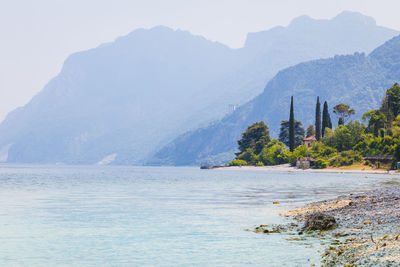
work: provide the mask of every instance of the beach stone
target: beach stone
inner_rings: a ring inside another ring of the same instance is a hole
[[[329,230],[333,229],[337,227],[337,223],[335,217],[331,215],[321,212],[316,212],[307,216],[303,227],[303,231],[325,230]]]

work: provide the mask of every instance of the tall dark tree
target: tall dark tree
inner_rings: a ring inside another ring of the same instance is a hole
[[[328,110],[328,128],[332,129],[332,123],[331,118]]]
[[[289,121],[289,147],[290,151],[293,151],[295,148],[295,121],[294,116],[293,99],[293,95],[291,98],[290,114]]]
[[[322,119],[322,137],[324,136],[325,132],[325,128],[329,128],[332,129],[332,125],[329,112],[328,107],[327,101],[325,101],[323,106]]]
[[[321,132],[321,115],[320,104],[319,97],[317,97],[316,109],[315,122],[315,129],[316,133],[315,136],[318,141],[320,141],[322,133]]]
[[[287,120],[282,120],[281,123],[280,131],[279,136],[279,141],[283,142],[284,143],[288,146],[289,146],[289,121]],[[304,137],[305,132],[301,121],[295,120],[295,147],[299,146],[303,143]]]

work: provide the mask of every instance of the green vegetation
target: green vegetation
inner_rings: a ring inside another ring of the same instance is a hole
[[[352,121],[347,124],[338,126],[334,131],[326,131],[325,135],[323,139],[323,143],[340,151],[350,150],[363,139],[363,135],[366,127],[357,121]]]
[[[301,122],[294,119],[293,108],[293,97],[291,101],[290,121],[281,121],[280,141],[276,139],[270,140],[268,127],[262,121],[252,125],[242,134],[243,138],[238,141],[240,151],[235,158],[243,164],[262,166],[289,163],[293,165],[309,163],[314,168],[321,169],[329,166],[336,167],[348,166],[362,163],[369,166],[382,167],[394,167],[394,163],[400,160],[400,86],[396,84],[388,89],[379,110],[372,110],[365,113],[362,118],[364,122],[368,122],[367,126],[357,121],[350,121],[346,124],[343,123],[355,112],[347,105],[341,104],[334,106],[334,112],[342,123],[333,131],[326,101],[324,103],[323,119],[324,133],[320,140],[306,147],[301,141],[304,135],[304,130]],[[321,114],[319,108],[319,98],[317,98],[316,115],[316,128],[318,128],[318,118]],[[291,125],[295,136],[292,150],[287,147],[291,145],[290,135]],[[314,135],[314,128],[311,124],[307,129],[307,138]],[[232,161],[229,165],[238,166],[236,161]],[[364,156],[368,159],[364,163]],[[317,130],[315,135],[319,135]]]
[[[306,132],[306,136],[307,138],[315,135],[315,130],[313,125],[311,124],[310,124],[307,129]]]
[[[291,98],[290,112],[289,123],[288,137],[289,141],[289,147],[290,151],[293,151],[295,147],[295,120],[294,116],[293,99],[293,95]]]
[[[388,89],[386,94],[389,108],[390,111],[393,116],[396,117],[400,114],[400,86],[396,83],[389,89]]]
[[[338,125],[344,125],[346,120],[347,119],[352,115],[356,114],[355,113],[354,109],[351,109],[349,105],[341,104],[337,104],[333,109],[333,113],[337,115],[338,119]]]
[[[231,160],[233,161],[229,162],[229,166],[243,166],[247,165],[247,162],[243,160]]]
[[[305,132],[303,127],[302,126],[302,122],[300,121],[295,120],[294,128],[295,138],[294,136],[295,143],[294,147],[296,147],[302,144],[303,144],[304,134]],[[284,143],[289,147],[289,121],[284,119],[281,123],[279,138],[279,142],[280,141]]]
[[[263,148],[270,140],[269,130],[267,126],[266,126],[264,122],[257,122],[248,127],[248,128],[242,135],[242,139],[238,141],[239,147],[240,152],[238,153],[240,154],[247,151],[248,149],[252,149],[256,154],[260,153]]]
[[[268,144],[267,144],[260,154],[259,156],[259,160],[265,165],[276,165],[283,164],[288,162],[289,152],[289,151],[286,145],[278,140],[274,139]]]
[[[382,111],[378,110],[372,110],[363,114],[362,118],[363,122],[368,121],[368,126],[366,130],[368,133],[372,133],[375,135],[373,136],[378,136],[380,134],[378,130],[385,128],[385,126],[387,122],[387,117]]]
[[[324,102],[324,103],[322,115],[322,137],[323,137],[325,133],[325,129],[327,128],[332,129],[332,124],[329,112],[328,107],[327,101]]]
[[[319,97],[317,97],[316,109],[315,122],[315,136],[318,142],[319,141],[320,141],[322,136],[321,125],[321,113],[320,106]]]
[[[362,155],[358,152],[350,150],[348,151],[344,151],[334,157],[329,160],[329,165],[334,167],[347,166],[351,165],[355,163],[359,163],[363,161],[363,159]]]
[[[323,169],[329,166],[329,162],[327,160],[321,159],[317,159],[314,164],[314,168],[317,169]]]

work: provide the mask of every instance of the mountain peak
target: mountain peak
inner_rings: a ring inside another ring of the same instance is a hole
[[[301,25],[314,21],[314,19],[307,15],[303,15],[295,18],[291,21],[289,26],[291,26],[301,24]]]
[[[374,18],[364,15],[358,12],[348,11],[343,11],[333,18],[332,21],[336,22],[345,23],[355,23],[368,25],[373,26],[377,25],[376,24],[376,22]]]

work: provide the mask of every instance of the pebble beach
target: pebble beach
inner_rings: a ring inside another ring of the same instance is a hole
[[[285,216],[291,217],[299,223],[303,223],[309,214],[317,212],[323,212],[336,218],[338,225],[336,229],[326,232],[333,239],[338,240],[337,245],[328,247],[322,256],[322,266],[400,266],[400,186],[393,186],[388,188],[380,189],[365,193],[341,196],[336,199],[316,202],[310,204],[305,207],[289,211]]]

